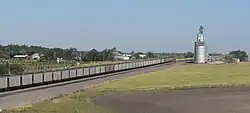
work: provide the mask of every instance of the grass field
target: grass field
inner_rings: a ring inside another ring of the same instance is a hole
[[[122,93],[123,92],[130,91],[147,90],[154,91],[154,89],[158,89],[167,90],[178,88],[209,86],[220,85],[233,85],[250,84],[250,63],[241,63],[237,64],[233,64],[213,65],[180,65],[169,68],[165,70],[153,72],[147,74],[143,74],[125,79],[114,81],[107,82],[97,87],[88,89],[74,93],[73,94],[49,101],[46,101],[39,104],[34,105],[31,107],[17,109],[13,111],[8,111],[8,113],[103,113],[112,112],[100,106],[95,105],[94,101],[95,97],[100,95],[109,94],[112,92]]]

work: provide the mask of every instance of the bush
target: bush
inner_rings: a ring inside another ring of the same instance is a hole
[[[9,66],[11,67],[10,68],[11,74],[22,74],[24,71],[24,67],[22,65],[18,64],[13,64]]]
[[[4,64],[0,64],[0,76],[8,74],[8,70]]]
[[[24,69],[22,65],[18,64],[14,64],[4,63],[6,64],[3,63],[1,64],[0,65],[0,75],[5,75],[9,73],[9,69],[7,68],[10,68],[10,73],[13,74],[22,74],[24,71]]]

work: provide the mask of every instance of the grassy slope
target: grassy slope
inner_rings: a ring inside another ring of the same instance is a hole
[[[167,89],[176,87],[191,86],[211,85],[226,84],[250,84],[250,63],[242,63],[240,64],[213,65],[204,65],[182,66],[178,66],[174,67],[161,71],[154,72],[147,74],[142,74],[135,77],[131,77],[127,79],[116,81],[104,83],[104,85],[94,88],[83,91],[51,101],[47,101],[40,104],[34,105],[32,107],[19,110],[14,112],[31,113],[105,113],[109,111],[101,107],[94,104],[94,97],[100,95],[105,94],[111,90],[116,90],[118,89],[126,91],[136,91],[137,89],[160,88],[167,88]]]
[[[109,84],[109,83],[97,88],[101,90],[106,89],[104,90],[111,89],[136,89],[161,88],[172,87],[193,86],[210,85],[231,84],[235,85],[238,84],[249,84],[250,82],[250,63],[243,63],[239,64],[235,64],[215,65],[204,65],[182,66],[174,67],[161,71],[153,72],[148,74],[144,74],[134,77],[133,77]]]

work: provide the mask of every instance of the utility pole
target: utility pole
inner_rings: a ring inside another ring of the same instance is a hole
[[[10,63],[8,59],[7,64],[8,62],[8,68],[7,66],[8,70],[8,75],[10,75],[11,74],[10,69]]]
[[[103,53],[103,60],[104,62],[105,55],[105,51],[107,50],[104,50]]]
[[[10,47],[8,53],[9,51],[9,58],[7,62],[8,64],[8,68],[7,66],[8,70],[8,75],[10,75],[11,74],[10,69],[10,62],[11,54],[10,56],[11,52]]]

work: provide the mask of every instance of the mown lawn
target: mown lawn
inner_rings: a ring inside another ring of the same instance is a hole
[[[93,88],[88,89],[74,93],[70,95],[50,101],[46,101],[39,104],[33,105],[32,107],[22,108],[12,111],[8,111],[8,113],[106,113],[110,111],[102,107],[95,104],[94,100],[96,96],[107,94],[113,92],[119,92],[119,93],[128,91],[149,90],[153,91],[153,89],[162,89],[166,90],[178,88],[189,87],[211,86],[216,85],[239,85],[246,84],[246,85],[250,84],[250,63],[241,63],[237,64],[212,65],[189,65],[175,66],[161,71],[153,72],[146,74],[141,74],[137,76],[115,81],[107,82],[100,86]]]
[[[154,72],[147,74],[142,74],[135,77],[131,77],[126,79],[115,82],[107,83],[97,88],[100,90],[109,90],[117,89],[115,90],[140,89],[144,89],[165,88],[177,87],[190,86],[194,86],[215,85],[226,85],[249,84],[250,82],[250,63],[241,63],[239,64],[235,64],[213,65],[191,65],[193,66],[188,65],[178,66],[170,68],[165,70]]]

